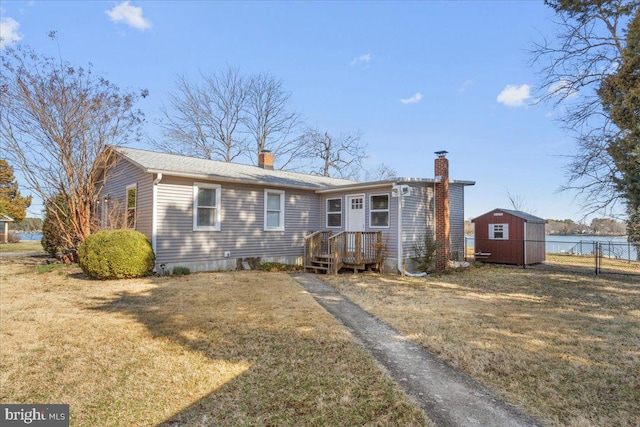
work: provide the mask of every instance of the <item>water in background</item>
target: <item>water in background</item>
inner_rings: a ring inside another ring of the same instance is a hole
[[[18,237],[22,240],[26,241],[29,240],[36,240],[38,241],[42,239],[42,233],[36,232],[34,233],[18,233]]]
[[[603,255],[610,258],[636,260],[637,258],[637,251],[636,246],[630,244],[625,237],[601,236],[563,236],[551,235],[546,237],[546,253],[567,253],[583,255],[592,255],[595,249],[594,243],[599,242]]]
[[[635,260],[637,259],[637,250],[635,246],[628,242],[626,237],[605,236],[557,235],[546,235],[545,239],[546,253],[565,254],[573,254],[592,255],[595,248],[593,243],[600,242],[603,253],[605,257]],[[467,236],[467,245],[473,245],[474,240],[473,236]]]

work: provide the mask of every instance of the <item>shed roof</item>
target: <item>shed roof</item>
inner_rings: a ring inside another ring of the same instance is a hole
[[[0,218],[0,222],[13,222],[16,221],[12,218],[6,215],[1,215]]]
[[[355,181],[280,170],[269,170],[256,166],[203,159],[173,154],[162,153],[127,147],[114,147],[115,151],[148,173],[160,173],[169,175],[220,181],[262,184],[294,188],[319,189],[333,186],[355,184]]]
[[[522,211],[506,209],[498,208],[472,219],[472,222],[481,217],[500,211],[522,219],[527,222],[538,223],[544,223],[548,222],[544,219],[530,214]]]

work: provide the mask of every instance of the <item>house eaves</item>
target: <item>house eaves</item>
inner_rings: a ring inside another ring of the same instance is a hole
[[[430,184],[439,183],[441,179],[425,178],[395,178],[386,180],[367,182],[361,182],[352,184],[340,185],[316,190],[316,193],[323,194],[350,191],[355,191],[388,187],[399,184]],[[457,180],[449,180],[449,184],[458,184],[466,186],[475,185],[475,181]]]

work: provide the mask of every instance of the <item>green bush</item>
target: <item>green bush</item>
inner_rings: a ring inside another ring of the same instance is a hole
[[[173,276],[178,276],[189,275],[190,273],[190,269],[187,267],[179,266],[177,266],[173,268],[172,273]]]
[[[80,247],[78,253],[80,266],[85,274],[93,278],[104,280],[109,279],[134,278],[150,275],[154,267],[155,257],[151,245],[142,233],[132,230],[116,230],[114,231],[101,231],[87,237]]]
[[[301,270],[301,267],[296,265],[291,264],[287,264],[276,262],[267,262],[261,264],[257,266],[257,270],[271,272],[290,272],[297,271]]]
[[[435,240],[429,235],[425,234],[422,239],[415,242],[413,246],[415,256],[411,258],[416,264],[417,270],[421,272],[429,272],[433,270],[437,245]]]

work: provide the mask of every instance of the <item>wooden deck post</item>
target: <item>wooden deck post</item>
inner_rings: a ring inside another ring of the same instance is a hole
[[[331,270],[333,274],[337,274],[338,272],[337,270],[339,259],[337,239],[333,239],[332,244],[331,242],[332,248],[332,259]]]

